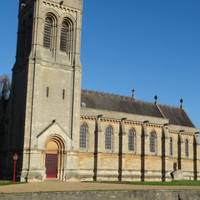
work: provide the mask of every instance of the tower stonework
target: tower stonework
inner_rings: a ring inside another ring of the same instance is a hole
[[[19,154],[18,175],[21,181],[25,181],[44,180],[47,175],[47,170],[49,170],[49,177],[56,178],[62,180],[69,179],[76,169],[76,155],[78,142],[76,142],[76,134],[79,133],[80,109],[81,83],[80,43],[82,22],[82,0],[20,0],[19,5],[19,14],[18,37],[16,62],[13,69],[13,81],[11,109],[11,119],[9,143],[10,158],[15,151]],[[48,168],[53,159],[57,165],[56,174]]]

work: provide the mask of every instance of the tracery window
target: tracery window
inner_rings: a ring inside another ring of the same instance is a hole
[[[73,28],[73,23],[69,18],[65,18],[62,24],[61,30],[60,45],[60,50],[67,53],[70,57],[71,52],[72,54],[73,42],[73,32],[74,26]]]
[[[136,138],[136,134],[134,129],[130,129],[132,130],[129,130],[128,141],[128,147],[129,151],[135,151],[135,145],[136,141],[135,143]]]
[[[49,49],[52,49],[53,45],[54,33],[55,19],[53,17],[49,15],[49,17],[48,15],[45,19],[44,27],[44,31],[43,46]]]
[[[187,138],[185,141],[185,153],[186,157],[189,157],[189,142]]]
[[[156,153],[157,147],[157,139],[156,132],[152,132],[151,134],[150,132],[150,152],[152,153]]]
[[[79,145],[81,149],[86,149],[87,147],[87,138],[88,128],[87,124],[82,124],[80,128],[80,140]]]
[[[173,153],[173,139],[174,138],[170,137],[170,154],[172,157]]]
[[[112,148],[112,142],[113,132],[113,128],[110,126],[109,125],[106,129],[105,134],[105,149],[108,150],[112,150],[113,146]]]

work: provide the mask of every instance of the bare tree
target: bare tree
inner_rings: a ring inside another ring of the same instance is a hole
[[[1,75],[0,78],[0,99],[8,100],[9,99],[11,86],[9,77],[6,75]]]

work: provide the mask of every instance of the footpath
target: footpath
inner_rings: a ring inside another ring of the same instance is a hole
[[[46,192],[70,192],[91,191],[123,191],[146,190],[167,191],[172,190],[181,191],[192,190],[199,191],[200,193],[200,186],[154,186],[140,185],[124,184],[92,183],[82,183],[78,182],[70,183],[55,181],[45,181],[47,182],[37,183],[29,183],[9,185],[0,186],[0,193],[25,193]]]

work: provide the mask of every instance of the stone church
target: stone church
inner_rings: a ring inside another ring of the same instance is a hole
[[[49,179],[56,179],[66,181],[169,181],[179,174],[179,178],[194,180],[200,179],[200,146],[197,139],[197,130],[182,107],[174,107],[158,104],[157,102],[149,103],[137,100],[133,97],[122,96],[85,90],[81,90],[81,84],[82,68],[80,60],[80,53],[82,22],[83,4],[82,0],[19,0],[19,17],[16,61],[13,68],[12,85],[10,98],[6,108],[6,114],[1,111],[1,117],[6,118],[6,129],[1,135],[1,177],[12,177],[12,158],[14,153],[18,153],[17,170],[18,179],[22,181],[43,181]]]

